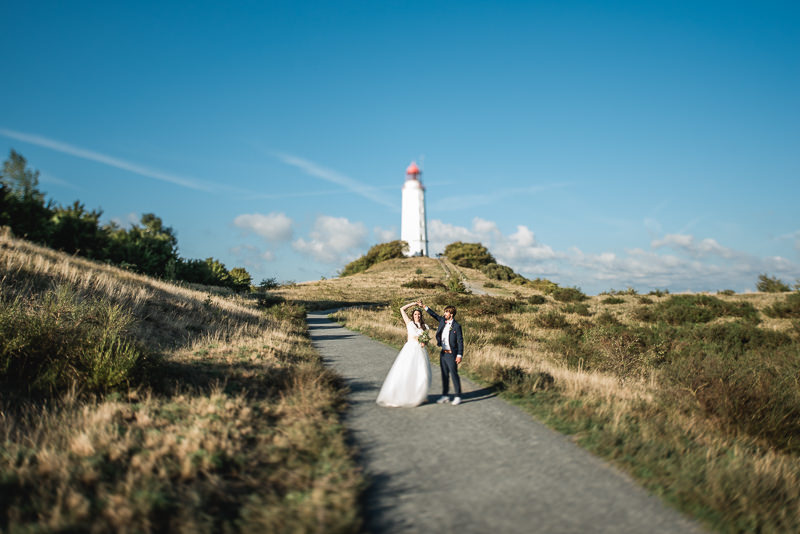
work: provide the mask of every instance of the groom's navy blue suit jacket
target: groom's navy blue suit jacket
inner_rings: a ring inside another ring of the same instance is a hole
[[[461,325],[453,319],[449,335],[449,344],[454,356],[461,355],[463,359],[464,344]],[[438,328],[436,334],[437,345],[441,347],[442,345],[442,334],[446,321],[444,317],[440,316],[427,306],[426,308],[427,312],[435,319],[438,321]]]

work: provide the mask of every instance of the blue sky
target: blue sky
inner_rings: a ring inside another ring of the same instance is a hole
[[[299,281],[330,277],[373,244],[399,238],[401,189],[406,166],[415,159],[423,169],[432,252],[455,240],[480,241],[500,260],[528,277],[544,277],[594,293],[608,289],[753,290],[758,273],[766,272],[792,282],[800,277],[800,12],[797,2],[108,2],[31,2],[5,2],[0,9],[0,40],[5,74],[0,85],[0,152],[4,160],[13,147],[41,172],[40,188],[62,205],[77,200],[124,224],[152,211],[177,232],[182,257],[219,257],[228,267],[245,266],[257,281],[266,277]]]

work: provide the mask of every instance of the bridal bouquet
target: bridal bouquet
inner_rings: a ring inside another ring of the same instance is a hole
[[[430,335],[428,330],[424,330],[423,333],[418,336],[417,337],[417,341],[421,344],[425,345],[426,344],[430,341]]]

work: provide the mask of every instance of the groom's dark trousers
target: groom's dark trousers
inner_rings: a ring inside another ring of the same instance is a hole
[[[440,356],[440,364],[443,392],[443,397],[449,394],[449,382],[452,377],[455,392],[455,396],[461,397],[461,387],[457,364],[455,361],[456,356],[460,354],[463,359],[463,350],[464,346],[461,326],[453,319],[450,330],[448,342],[452,350],[448,354],[443,347]],[[426,311],[439,323],[436,335],[437,344],[442,348],[442,335],[446,322],[444,317],[440,316],[427,306]]]
[[[451,353],[445,353],[443,349],[440,355],[440,361],[441,375],[443,391],[442,395],[445,396],[449,394],[449,383],[451,376],[453,383],[456,397],[461,397],[461,388],[460,379],[458,372],[457,365],[455,361],[455,354]]]

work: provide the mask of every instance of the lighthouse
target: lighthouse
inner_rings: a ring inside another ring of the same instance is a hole
[[[428,244],[425,208],[425,189],[419,178],[421,173],[416,163],[412,162],[406,170],[406,179],[402,191],[402,206],[401,239],[408,243],[409,249],[407,255],[412,256],[428,256]]]

